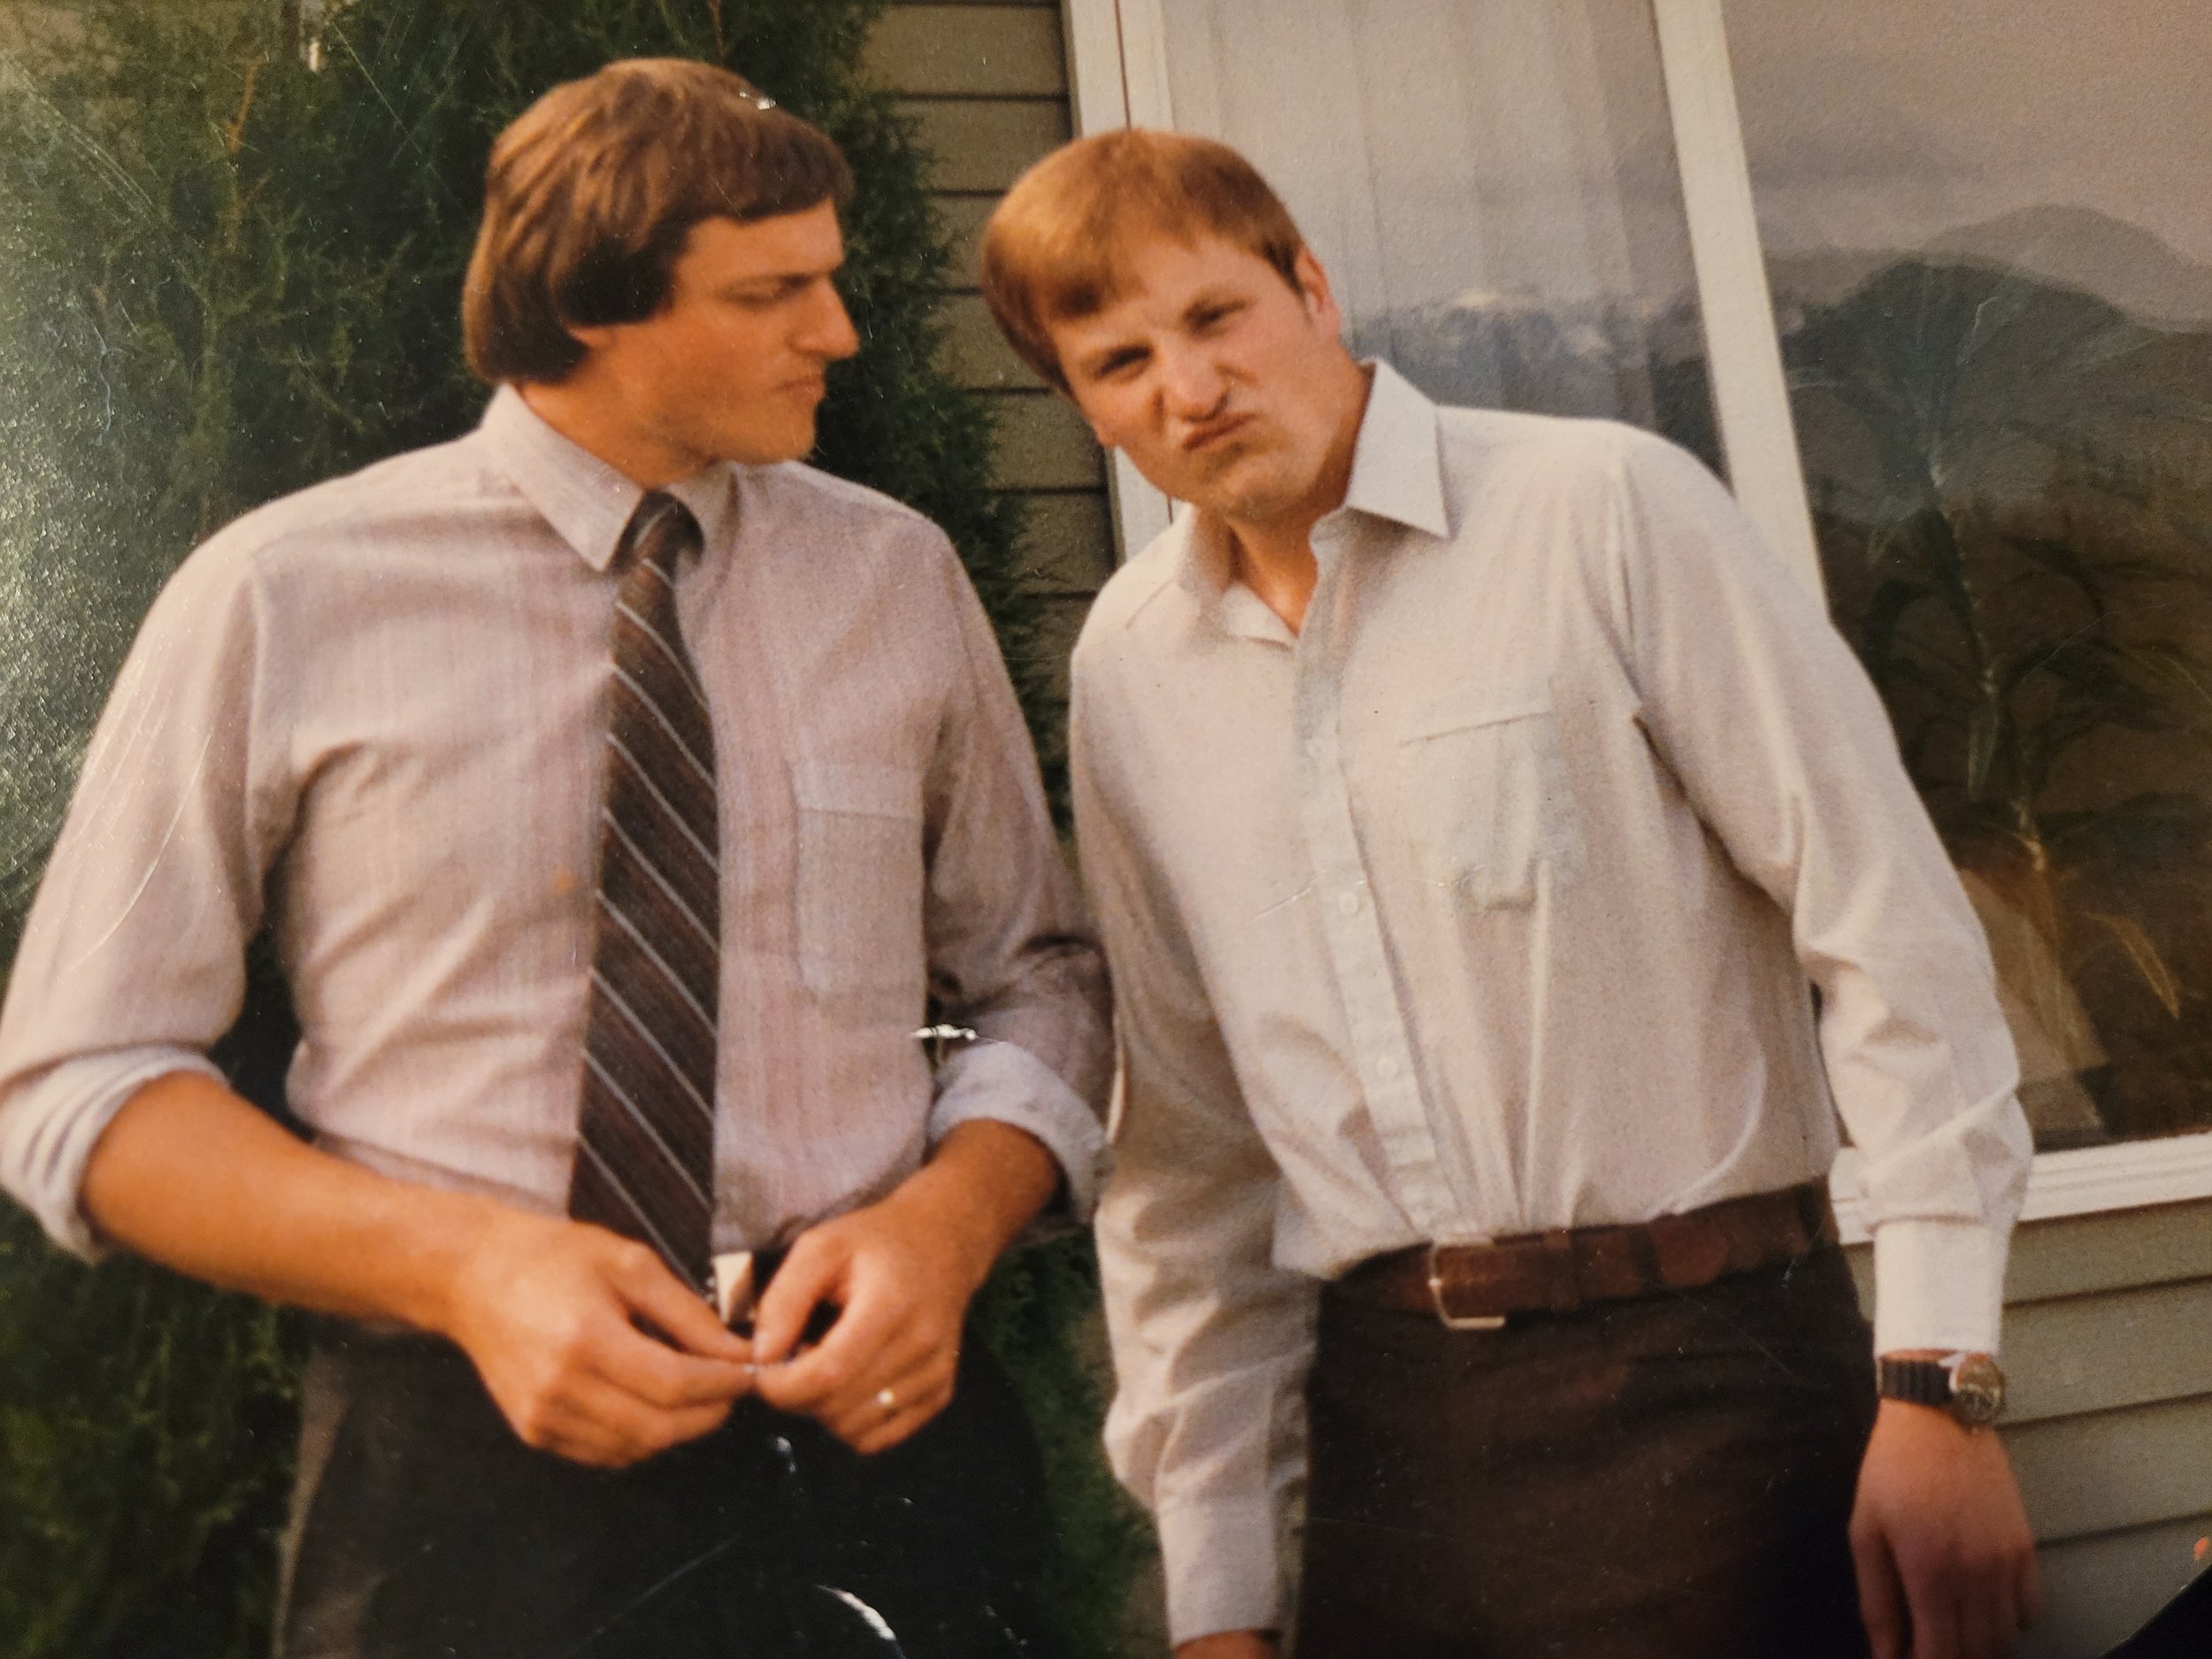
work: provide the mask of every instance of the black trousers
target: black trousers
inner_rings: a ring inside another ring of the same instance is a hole
[[[1296,1659],[1865,1659],[1847,1532],[1859,1465],[1876,1409],[1870,1340],[1840,1251],[1825,1246],[1809,1256],[1687,1292],[1516,1318],[1502,1332],[1449,1333],[1437,1320],[1325,1294],[1308,1399],[1313,1448]]]
[[[302,1461],[278,1631],[280,1659],[1053,1659],[1062,1651],[1042,1625],[1027,1591],[1046,1527],[1037,1455],[1019,1406],[998,1370],[971,1344],[954,1404],[901,1447],[863,1459],[813,1425],[747,1401],[718,1432],[624,1471],[593,1470],[526,1447],[510,1431],[460,1351],[432,1339],[349,1334],[319,1346],[305,1376]]]

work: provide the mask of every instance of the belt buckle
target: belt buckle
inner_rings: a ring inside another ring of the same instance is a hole
[[[1445,1246],[1442,1240],[1433,1240],[1428,1245],[1426,1281],[1437,1316],[1445,1329],[1456,1332],[1496,1331],[1503,1328],[1508,1321],[1505,1315],[1454,1316],[1446,1303],[1443,1281],[1438,1264],[1438,1251]],[[1453,1247],[1489,1245],[1494,1241],[1486,1236],[1452,1240]]]

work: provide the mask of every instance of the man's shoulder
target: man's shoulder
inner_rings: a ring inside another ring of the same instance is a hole
[[[1154,610],[1153,602],[1175,583],[1187,553],[1187,525],[1180,522],[1171,525],[1108,578],[1090,607],[1074,648],[1073,664],[1078,671],[1094,671],[1106,661],[1141,651],[1146,631],[1141,625]]]
[[[1725,508],[1726,492],[1706,461],[1666,436],[1618,419],[1444,407],[1438,410],[1440,444],[1448,493],[1459,503],[1454,518],[1469,511],[1517,526],[1519,534],[1542,524],[1559,548],[1577,548],[1601,562],[1632,553],[1648,539],[1640,529],[1655,514],[1673,521],[1701,522]]]
[[[1506,410],[1438,405],[1439,431],[1448,456],[1507,458],[1517,470],[1537,465],[1549,475],[1572,480],[1611,479],[1668,456],[1692,458],[1675,443],[1646,429],[1616,419],[1552,415]]]
[[[442,518],[498,496],[512,496],[512,487],[488,464],[473,434],[377,460],[353,472],[327,479],[250,510],[196,548],[180,572],[201,580],[280,573],[302,561],[325,558],[334,539],[373,543],[429,516]]]
[[[832,474],[803,462],[791,461],[738,469],[742,488],[755,494],[772,511],[804,522],[834,525],[841,533],[861,532],[871,538],[950,549],[944,531],[925,514],[874,488]]]

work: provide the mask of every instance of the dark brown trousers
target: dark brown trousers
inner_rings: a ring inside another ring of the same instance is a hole
[[[861,1458],[810,1423],[742,1402],[722,1430],[625,1471],[593,1470],[525,1447],[508,1428],[460,1352],[432,1339],[353,1336],[323,1344],[305,1377],[300,1482],[279,1640],[280,1659],[1031,1659],[1060,1654],[1029,1594],[1048,1533],[1037,1455],[1018,1401],[979,1344],[969,1344],[954,1404],[900,1448]]]
[[[1846,1529],[1875,1403],[1870,1340],[1840,1251],[1824,1246],[1809,1256],[1687,1291],[1513,1319],[1504,1331],[1450,1333],[1435,1319],[1325,1294],[1309,1394],[1312,1454],[1296,1659],[1865,1659]]]

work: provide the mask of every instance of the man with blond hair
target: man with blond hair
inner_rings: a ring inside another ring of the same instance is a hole
[[[1325,274],[1271,190],[1234,151],[1197,138],[1118,131],[1057,151],[1016,184],[986,233],[985,295],[1016,349],[1154,484],[1191,509],[1106,585],[1075,651],[1071,753],[1079,850],[1116,981],[1124,1091],[1098,1233],[1118,1387],[1107,1432],[1118,1471],[1157,1517],[1179,1655],[1264,1655],[1294,1622],[1300,1659],[1826,1655],[1993,1659],[2035,1606],[2031,1540],[1990,1416],[2005,1248],[2029,1150],[1986,950],[1863,674],[1824,617],[1696,461],[1625,426],[1435,407],[1386,366],[1352,358]],[[1870,1344],[1825,1199],[1838,1107],[1864,1156],[1879,1295]],[[1308,1461],[1302,1586],[1294,1611],[1278,1535]]]
[[[827,368],[858,345],[834,286],[849,172],[832,142],[723,69],[639,60],[549,91],[495,143],[463,311],[471,365],[497,389],[478,430],[251,512],[188,557],[150,613],[108,707],[14,967],[0,1040],[0,1174],[60,1241],[88,1256],[111,1245],[326,1316],[311,1366],[280,1642],[284,1655],[485,1658],[805,1651],[957,1655],[1048,1653],[1022,1581],[1041,1525],[1034,1453],[1003,1380],[960,1343],[966,1305],[1001,1250],[1051,1201],[1088,1209],[1106,1054],[1102,978],[1067,886],[1023,726],[982,613],[943,534],[896,503],[805,468]],[[204,1052],[239,1013],[247,941],[271,933],[303,1027],[288,1083],[305,1144],[234,1095]],[[916,1036],[933,1001],[980,1037],[933,1071]]]

